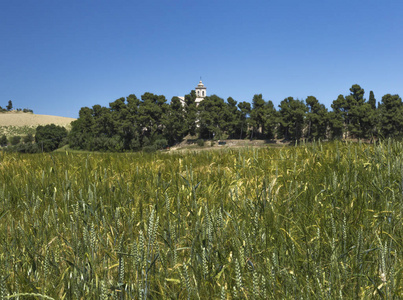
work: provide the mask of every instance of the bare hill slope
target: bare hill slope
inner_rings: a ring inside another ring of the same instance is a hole
[[[72,121],[77,120],[73,118],[55,116],[34,114],[30,113],[16,112],[7,112],[5,113],[0,113],[0,126],[14,126],[18,127],[22,126],[35,127],[42,125],[53,124],[61,126],[68,127]]]

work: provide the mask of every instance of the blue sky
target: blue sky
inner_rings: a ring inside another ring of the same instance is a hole
[[[302,100],[311,94],[328,107],[339,94],[347,95],[351,86],[356,83],[365,89],[365,98],[372,89],[378,102],[387,93],[403,95],[403,1],[308,0],[304,1],[284,0],[247,1],[227,0],[202,1],[186,0],[107,1],[84,0],[0,0],[0,106],[5,107],[10,99],[16,108],[32,108],[35,113],[72,117],[77,117],[80,107],[98,104],[105,106],[118,98],[134,94],[139,97],[146,92],[165,95],[168,101],[174,96],[187,94],[196,87],[201,75],[209,95],[215,94],[225,99],[230,96],[239,101],[251,101],[254,94],[263,94],[264,100],[272,100],[276,107],[288,95]]]

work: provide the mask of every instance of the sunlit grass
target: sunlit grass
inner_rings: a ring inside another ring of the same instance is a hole
[[[33,294],[60,299],[134,299],[138,298],[159,299],[303,299],[399,298],[403,296],[402,279],[403,144],[391,141],[373,145],[342,143],[300,145],[296,147],[228,149],[187,153],[121,154],[77,153],[64,152],[28,155],[0,153],[0,300],[8,295]]]

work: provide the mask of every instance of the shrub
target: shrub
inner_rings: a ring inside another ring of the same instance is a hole
[[[19,144],[21,140],[21,136],[12,136],[10,140],[11,145],[15,145]]]
[[[27,135],[23,137],[23,142],[26,143],[31,143],[35,140],[32,134],[31,133],[27,134]]]
[[[149,153],[155,152],[157,150],[155,145],[147,145],[149,146],[144,146],[142,149],[144,152]]]
[[[155,147],[157,150],[162,149],[167,146],[168,143],[166,139],[159,139],[154,142]]]
[[[35,136],[35,140],[38,145],[44,152],[48,152],[53,151],[60,147],[62,142],[67,136],[67,132],[66,128],[59,126],[54,125],[56,124],[49,124],[51,125],[39,126],[37,127]]]
[[[22,153],[36,153],[40,152],[40,150],[38,144],[32,143],[28,143],[24,144],[20,143],[21,144],[18,144],[14,150],[15,151]]]
[[[6,136],[7,135],[2,135],[0,139],[0,146],[5,147],[3,146],[7,146],[8,142],[8,140]]]
[[[205,144],[203,139],[198,139],[197,141],[197,145],[200,147],[204,147],[204,143]]]

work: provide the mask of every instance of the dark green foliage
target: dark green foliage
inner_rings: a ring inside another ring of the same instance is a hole
[[[14,146],[20,143],[21,139],[21,136],[12,136],[10,139],[10,143],[13,147]]]
[[[273,139],[275,136],[275,131],[277,126],[278,120],[278,113],[275,108],[274,105],[270,99],[265,105],[264,110],[265,108],[265,115],[266,117],[264,122],[263,133],[263,138],[268,139]]]
[[[177,97],[173,97],[170,104],[167,112],[166,121],[166,126],[165,135],[168,141],[168,144],[172,145],[181,142],[183,138],[187,132],[187,127],[186,123],[184,119],[184,108],[181,103],[180,99]]]
[[[308,108],[307,119],[307,132],[306,137],[311,140],[326,139],[327,135],[328,121],[328,112],[326,108],[323,104],[320,104],[318,100],[313,96],[309,96],[306,100],[307,110]]]
[[[329,126],[330,134],[329,138],[332,139],[342,139],[345,125],[344,127],[344,119],[341,112],[337,110],[332,110],[334,111],[329,112],[328,116],[329,122]]]
[[[2,147],[7,146],[8,142],[7,136],[6,135],[2,135],[0,138],[0,146]]]
[[[9,99],[8,104],[6,107],[7,111],[11,111],[13,107],[12,101],[10,100]]]
[[[386,138],[387,137],[401,137],[403,132],[403,106],[402,99],[397,95],[388,94],[382,97],[382,101],[379,107],[380,111],[380,127],[381,135]]]
[[[243,139],[246,136],[249,123],[249,116],[251,111],[251,107],[250,103],[243,101],[245,102],[241,102],[238,104],[239,112],[239,124],[237,130],[238,135],[239,133],[239,139]]]
[[[204,98],[204,100],[199,104],[198,109],[199,114],[198,123],[198,130],[200,137],[204,138],[215,139],[219,139],[223,138],[224,129],[225,127],[226,105],[223,99],[215,95],[210,96]]]
[[[249,123],[251,126],[251,138],[261,138],[270,139],[274,138],[274,134],[277,118],[277,113],[271,100],[267,102],[262,98],[262,94],[257,94],[253,96],[252,105],[252,109],[250,113],[250,118]]]
[[[298,140],[302,137],[305,119],[306,110],[307,110],[306,106],[303,101],[293,99],[293,97],[288,97],[281,102],[279,106],[280,108],[279,112],[280,116],[279,134],[283,137],[288,140]]]
[[[197,145],[200,147],[204,147],[205,143],[203,139],[198,139],[197,141]]]
[[[196,94],[194,90],[192,90],[189,94],[185,95],[184,116],[184,121],[186,125],[186,129],[185,134],[195,135],[196,133],[197,125],[196,127],[197,113],[197,108],[195,100],[196,98]]]
[[[253,96],[252,105],[252,109],[250,113],[250,124],[252,128],[250,138],[262,136],[264,127],[266,114],[265,109],[265,105],[266,103],[262,96],[262,94],[257,94]]]
[[[215,95],[207,97],[196,106],[196,95],[194,89],[182,99],[173,96],[169,105],[164,96],[146,93],[139,99],[134,95],[130,95],[126,98],[120,98],[110,103],[108,108],[97,105],[81,108],[78,119],[72,123],[72,129],[69,135],[69,143],[71,148],[95,151],[136,151],[152,145],[155,149],[180,143],[187,135],[198,138],[209,139],[246,138],[298,140],[305,137],[309,140],[353,138],[374,140],[380,132],[388,136],[392,134],[389,129],[381,129],[382,124],[389,124],[386,107],[381,115],[380,104],[377,109],[375,96],[371,90],[368,102],[364,99],[364,90],[356,83],[350,88],[350,95],[340,95],[333,102],[331,112],[313,96],[307,97],[306,102],[289,97],[281,102],[277,112],[272,101],[265,101],[260,93],[253,96],[252,104],[244,101],[239,103],[230,96],[226,101]],[[166,145],[161,145],[160,139],[166,140]]]
[[[23,137],[23,142],[26,143],[30,143],[34,142],[35,139],[34,136],[30,133],[28,134],[27,135]]]
[[[149,153],[155,152],[157,149],[155,145],[146,145],[148,146],[144,146],[142,149],[144,152]]]
[[[241,120],[241,112],[238,110],[237,103],[232,97],[228,97],[224,113],[225,122],[225,126],[224,130],[228,136],[228,138],[236,138],[240,135],[238,135],[238,130],[240,126]]]
[[[160,150],[165,148],[169,145],[168,144],[167,140],[163,138],[160,138],[156,140],[155,141],[153,144],[157,150]]]
[[[368,102],[373,110],[377,109],[376,108],[376,101],[373,91],[370,91],[370,93],[369,97]]]
[[[12,149],[10,150],[18,152],[23,153],[36,153],[41,152],[41,150],[37,143],[18,143],[20,144],[16,145],[14,149]]]
[[[66,128],[52,124],[48,125],[36,127],[35,141],[43,152],[50,152],[55,150],[60,147],[62,143],[67,136],[67,132]]]
[[[119,152],[131,150],[139,150],[143,147],[153,145],[157,140],[162,138],[168,140],[171,144],[180,140],[183,134],[183,130],[176,128],[172,120],[177,120],[178,114],[174,116],[170,115],[170,108],[166,101],[165,97],[149,93],[145,93],[140,101],[135,95],[130,95],[126,98],[120,98],[109,104],[109,108],[98,105],[94,105],[92,108],[84,107],[80,110],[78,119],[72,123],[72,129],[69,135],[69,143],[72,148],[82,149],[94,151],[115,151]],[[177,113],[181,111],[176,108]],[[169,144],[166,140],[165,144]]]

